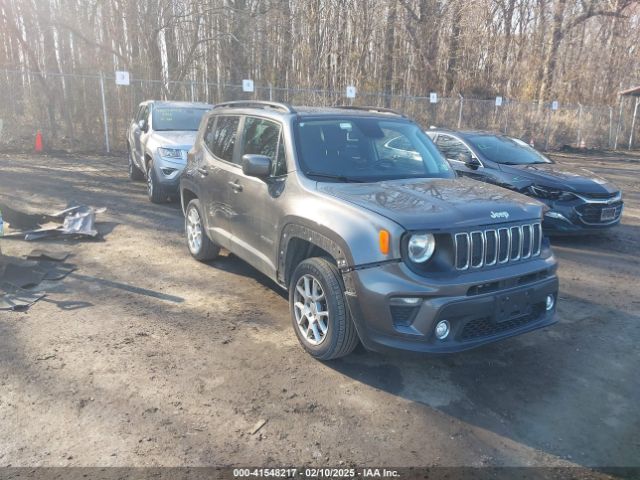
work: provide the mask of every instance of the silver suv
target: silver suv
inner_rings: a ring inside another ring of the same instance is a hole
[[[155,203],[165,202],[169,197],[177,197],[180,175],[186,163],[187,152],[193,145],[201,119],[205,112],[213,107],[202,103],[146,101],[140,104],[127,132],[129,175],[132,180],[146,180],[149,199]]]
[[[288,290],[293,329],[303,347],[317,359],[333,359],[350,353],[360,341],[370,350],[393,348],[427,352],[456,352],[553,324],[558,287],[555,259],[541,229],[543,206],[534,199],[488,184],[458,177],[419,126],[396,112],[374,108],[312,108],[265,102],[231,102],[218,105],[204,117],[180,183],[188,248],[192,256],[201,261],[214,260],[223,246]]]

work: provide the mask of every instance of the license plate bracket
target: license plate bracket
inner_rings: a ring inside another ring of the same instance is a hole
[[[601,210],[600,220],[602,221],[606,221],[615,219],[616,215],[616,208],[614,207],[606,207]]]
[[[532,310],[531,292],[528,290],[503,294],[496,296],[496,302],[495,321],[498,323],[504,322],[525,316],[530,315]]]

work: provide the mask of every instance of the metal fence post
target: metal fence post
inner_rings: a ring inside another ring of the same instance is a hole
[[[632,150],[633,141],[633,137],[634,133],[636,116],[637,114],[640,97],[636,97],[635,102],[634,111],[632,119],[630,135],[629,140],[628,150]]]
[[[550,124],[551,114],[551,110],[550,106],[547,110],[547,112],[545,126],[544,130],[545,142],[544,150],[546,151],[548,150],[548,146],[550,133]]]
[[[612,148],[613,138],[613,107],[609,106],[609,118],[610,122],[609,131],[608,148],[610,149]]]
[[[578,112],[578,124],[577,139],[576,148],[580,148],[581,139],[582,127],[582,119],[583,107],[579,102],[578,104],[579,107]]]
[[[623,101],[624,97],[621,96],[620,99],[619,115],[615,138],[614,143],[614,151],[617,150],[618,136],[620,132],[621,128],[622,117],[623,109]]]
[[[109,137],[108,126],[108,118],[106,102],[105,98],[104,79],[104,75],[101,71],[100,78],[100,83],[101,95],[103,111],[103,117],[105,140],[106,152],[110,153]]]
[[[462,116],[463,107],[464,97],[460,94],[459,93],[460,102],[457,127],[459,129],[461,128]]]

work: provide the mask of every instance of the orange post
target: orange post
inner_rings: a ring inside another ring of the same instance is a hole
[[[35,141],[35,152],[39,153],[43,152],[43,140],[41,132],[38,130],[36,134]]]

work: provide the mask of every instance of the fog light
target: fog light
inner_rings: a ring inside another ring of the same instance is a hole
[[[550,294],[546,296],[546,310],[548,311],[552,310],[555,304],[555,300],[554,295]]]
[[[438,339],[441,340],[445,339],[448,335],[450,331],[450,325],[448,321],[447,320],[443,320],[439,322],[438,322],[435,328],[435,334]]]
[[[393,298],[392,299],[393,303],[397,303],[407,305],[416,305],[421,302],[422,299],[417,297],[395,297]]]
[[[165,168],[161,168],[161,169],[164,174],[164,175],[168,176],[175,172],[178,169],[167,167],[163,167]]]

